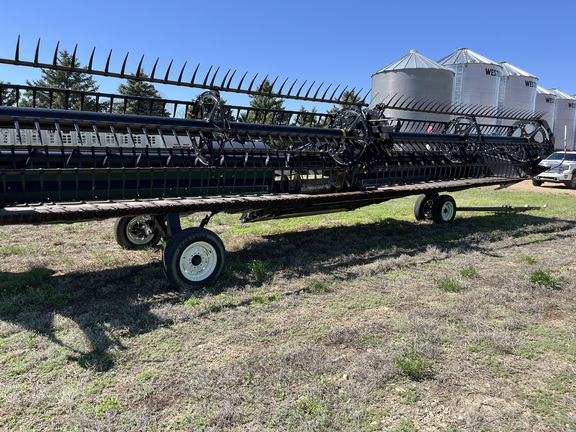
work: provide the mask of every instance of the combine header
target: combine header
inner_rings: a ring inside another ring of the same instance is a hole
[[[177,287],[199,287],[216,281],[224,266],[225,250],[220,237],[205,228],[211,216],[220,212],[239,213],[243,222],[350,210],[404,196],[419,195],[414,210],[416,218],[450,223],[456,213],[456,203],[450,195],[440,193],[490,185],[514,183],[539,174],[538,162],[554,149],[553,135],[541,114],[519,110],[500,110],[420,101],[392,95],[376,107],[368,108],[364,98],[351,104],[344,97],[359,91],[303,84],[274,79],[266,91],[256,77],[235,79],[237,71],[229,71],[220,78],[218,69],[199,78],[197,66],[190,80],[184,80],[185,64],[176,80],[170,78],[171,63],[161,79],[157,77],[157,60],[150,75],[125,73],[127,55],[120,73],[109,71],[110,55],[103,70],[93,68],[94,51],[86,68],[75,68],[76,49],[70,67],[57,62],[58,46],[51,63],[39,63],[39,43],[33,62],[20,59],[19,46],[13,59],[0,59],[1,63],[204,89],[195,101],[166,100],[0,83],[0,102],[12,98],[13,103],[0,105],[0,225],[59,223],[116,218],[115,237],[123,248],[147,247],[167,239],[162,265],[170,282]],[[336,114],[230,106],[222,104],[219,92],[235,92],[274,98],[293,99],[342,105]],[[179,214],[208,212],[200,227],[180,229]],[[389,110],[410,112],[409,119],[386,116]],[[445,121],[425,120],[429,114],[444,115]],[[18,106],[22,94],[28,95],[28,106]],[[55,101],[71,109],[54,109]],[[164,116],[153,116],[159,107]],[[422,119],[413,119],[420,112]]]

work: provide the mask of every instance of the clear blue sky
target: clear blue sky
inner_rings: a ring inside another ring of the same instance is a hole
[[[87,64],[92,48],[96,46],[95,67],[103,68],[109,51],[113,50],[111,70],[119,70],[126,52],[130,53],[127,71],[134,72],[141,57],[145,55],[144,70],[150,72],[156,58],[160,57],[159,70],[164,70],[173,58],[172,78],[176,78],[184,62],[188,63],[184,79],[190,78],[198,62],[205,73],[210,65],[264,76],[323,82],[371,90],[371,74],[415,49],[435,61],[464,46],[496,62],[506,61],[538,77],[543,88],[557,88],[569,94],[576,94],[576,34],[574,26],[576,7],[574,0],[487,0],[481,1],[459,0],[350,1],[336,0],[289,0],[283,1],[201,0],[114,0],[85,1],[43,0],[5,0],[2,13],[0,57],[13,57],[17,36],[21,36],[21,59],[32,60],[37,41],[41,38],[41,60],[49,61],[59,40],[61,49],[72,51],[78,43],[78,57],[82,65]],[[29,68],[0,65],[0,81],[22,83],[27,79],[37,79],[40,73]],[[185,88],[170,89],[156,86],[166,98],[191,99],[199,91]],[[96,77],[102,91],[115,92],[119,82]],[[230,103],[243,103],[237,96],[226,93],[222,95]]]

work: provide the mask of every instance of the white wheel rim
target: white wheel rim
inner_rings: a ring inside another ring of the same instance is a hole
[[[145,216],[139,216],[130,220],[126,228],[126,235],[130,242],[136,245],[143,245],[149,243],[154,236],[154,231],[147,235],[145,234],[146,230],[144,226],[149,224],[150,219]]]
[[[447,221],[452,219],[454,215],[454,206],[452,202],[448,201],[447,200],[442,207],[442,212],[441,210],[443,220]]]
[[[196,282],[201,281],[209,277],[216,268],[218,259],[216,250],[210,243],[199,241],[188,246],[181,255],[179,265],[182,275],[188,280]]]

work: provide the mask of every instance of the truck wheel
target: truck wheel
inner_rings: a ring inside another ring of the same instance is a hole
[[[543,183],[542,181],[533,179],[532,181],[532,185],[536,187],[540,187]]]
[[[432,209],[436,196],[433,196],[422,194],[417,199],[414,206],[414,214],[415,218],[419,221],[424,220],[432,220]]]
[[[572,189],[576,189],[576,173],[572,173],[572,177],[568,185],[569,188]]]
[[[163,256],[163,264],[165,272],[171,284],[178,288],[198,288],[212,284],[220,275],[224,267],[225,257],[225,248],[220,238],[212,232],[203,228],[188,228],[177,233],[167,243]]]
[[[440,195],[434,199],[431,213],[432,219],[435,223],[447,223],[453,221],[455,217],[456,213],[456,204],[454,199],[449,195]]]
[[[161,235],[153,219],[150,215],[133,216],[118,218],[115,223],[114,232],[117,243],[124,249],[143,249],[157,245],[161,237]]]

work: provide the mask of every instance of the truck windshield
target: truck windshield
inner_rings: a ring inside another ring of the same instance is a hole
[[[563,160],[576,161],[576,153],[555,152],[546,159],[553,160]]]

